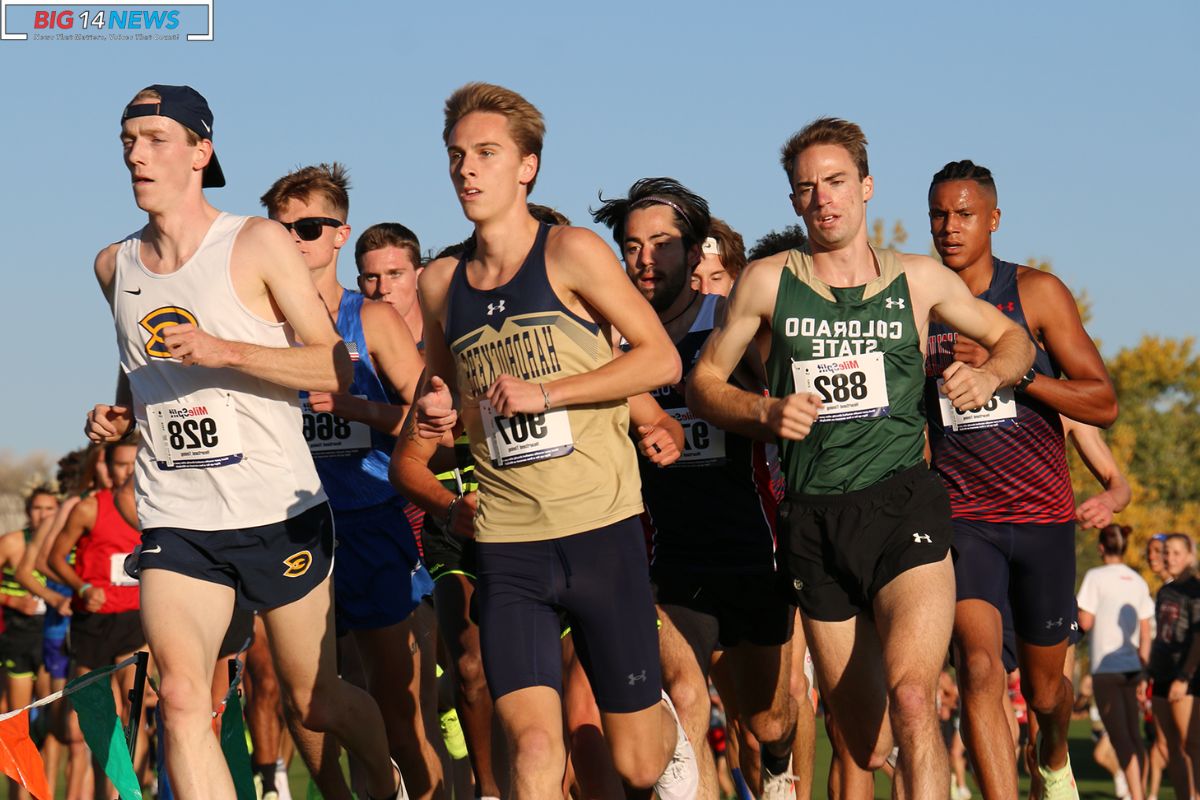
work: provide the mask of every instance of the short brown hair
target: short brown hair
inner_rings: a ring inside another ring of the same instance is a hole
[[[355,246],[354,257],[358,272],[362,273],[362,259],[368,252],[393,247],[407,252],[415,269],[422,264],[419,240],[414,232],[402,224],[391,222],[384,222],[370,226],[360,235]]]
[[[795,160],[800,153],[809,147],[821,144],[831,144],[843,147],[849,154],[857,169],[860,181],[868,176],[869,170],[866,146],[868,143],[864,133],[857,124],[836,118],[822,117],[812,122],[788,139],[781,150],[781,164],[788,176],[790,182],[794,181],[793,170]]]
[[[331,164],[322,163],[317,165],[299,168],[277,180],[259,200],[273,217],[286,202],[294,200],[307,202],[316,195],[323,197],[345,223],[349,209],[348,191],[350,187],[347,167],[336,161]]]
[[[710,218],[709,236],[716,240],[720,247],[720,260],[731,279],[737,279],[747,263],[744,241],[742,236],[731,228],[724,220],[716,217]]]
[[[534,177],[527,185],[527,194],[532,192],[541,164],[541,157],[545,128],[544,118],[536,107],[515,91],[496,85],[479,82],[472,82],[460,87],[446,100],[443,136],[444,144],[448,144],[451,131],[462,118],[473,112],[486,112],[500,114],[506,118],[509,133],[518,147],[522,156],[531,154],[537,157],[538,162]]]
[[[161,94],[154,88],[148,87],[139,91],[131,100],[127,105],[139,104],[143,102],[152,100],[157,101],[162,101]],[[200,142],[202,137],[198,133],[185,125],[179,123],[186,133],[186,141],[189,146],[195,146]]]

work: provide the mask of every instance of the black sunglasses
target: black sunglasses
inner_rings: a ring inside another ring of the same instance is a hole
[[[294,231],[302,241],[314,241],[321,236],[323,226],[340,227],[346,223],[336,219],[325,217],[310,217],[299,219],[289,223],[281,223],[289,232]]]

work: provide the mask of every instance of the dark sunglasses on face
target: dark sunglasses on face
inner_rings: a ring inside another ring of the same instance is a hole
[[[321,237],[323,225],[337,228],[345,224],[341,220],[325,217],[309,217],[298,219],[289,223],[280,223],[290,232],[294,231],[299,238],[304,241],[313,241]]]

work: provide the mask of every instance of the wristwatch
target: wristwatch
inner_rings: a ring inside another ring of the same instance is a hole
[[[1018,391],[1023,391],[1033,382],[1037,375],[1036,369],[1033,366],[1028,371],[1017,383],[1014,388]]]

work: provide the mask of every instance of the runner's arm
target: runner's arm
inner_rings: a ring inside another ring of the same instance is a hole
[[[449,286],[458,262],[450,257],[432,261],[419,276],[418,283],[424,330],[426,369],[414,402],[416,431],[421,437],[439,439],[453,436],[452,430],[459,418],[455,407],[460,405],[453,357],[445,340],[443,322]],[[406,431],[402,436],[411,435]]]
[[[448,522],[453,531],[460,536],[472,536],[475,505],[475,492],[470,492],[461,496],[447,489],[436,476],[429,465],[440,447],[439,440],[421,437],[416,430],[415,411],[406,419],[404,431],[398,439],[389,467],[389,478],[392,484],[404,497],[435,517],[440,522]]]
[[[24,533],[19,529],[0,536],[0,568],[11,568],[15,574],[15,569],[21,558],[25,547]],[[38,598],[32,594],[26,594],[18,597],[0,593],[0,606],[11,608],[22,614],[29,615],[35,613],[38,607]]]
[[[750,264],[736,283],[727,301],[724,319],[714,328],[690,374],[686,389],[687,403],[692,412],[720,428],[761,440],[772,441],[778,436],[791,439],[800,439],[806,436],[820,407],[820,400],[815,394],[797,393],[780,398],[742,389],[729,383],[729,377],[755,341],[761,327],[769,322],[775,301],[783,257],[771,257]]]
[[[68,586],[79,596],[84,583],[67,559],[84,533],[95,525],[97,515],[98,503],[95,497],[88,497],[80,501],[71,512],[61,532],[52,540],[47,542],[49,549],[46,559],[46,566],[62,583]]]
[[[984,405],[999,387],[1015,385],[1028,370],[1034,360],[1035,348],[1027,333],[989,303],[972,296],[966,284],[954,273],[928,257],[906,257],[906,266],[911,286],[920,286],[919,291],[929,298],[930,319],[937,319],[984,346],[989,352],[989,356],[978,369],[956,360],[943,372],[943,390],[959,411],[976,409]]]
[[[613,359],[594,370],[549,381],[540,386],[508,376],[501,377],[488,389],[488,398],[499,413],[535,413],[546,409],[545,390],[550,408],[624,400],[631,396],[677,382],[681,376],[681,365],[678,353],[653,310],[628,279],[611,250],[595,233],[582,228],[556,226],[547,245],[548,261],[555,266],[552,282],[579,297],[613,327],[621,331],[630,348],[622,357]]]
[[[393,436],[399,435],[418,386],[424,364],[407,326],[397,312],[388,303],[369,301],[364,302],[362,309],[362,322],[372,364],[380,380],[390,384],[404,402],[400,405],[366,400],[347,393],[310,392],[310,402],[315,411],[329,411],[345,418],[364,423],[377,430]]]
[[[262,285],[295,333],[299,346],[273,347],[220,339],[191,324],[170,326],[162,333],[167,348],[175,359],[188,366],[228,367],[260,379],[292,389],[337,392],[346,390],[352,381],[353,370],[346,347],[333,325],[298,251],[282,226],[260,218],[252,218],[245,225],[235,244],[233,258],[236,263],[248,265],[261,277]]]
[[[665,467],[677,461],[685,447],[683,426],[675,419],[664,411],[655,399],[646,392],[629,397],[631,428],[631,435],[636,432],[635,440],[642,455],[659,467]]]
[[[1036,327],[1045,348],[1055,363],[1061,367],[1065,378],[1059,379],[1039,373],[1023,392],[1046,404],[1063,415],[1096,426],[1106,428],[1113,424],[1118,414],[1118,403],[1115,389],[1093,340],[1084,329],[1074,296],[1058,277],[1039,270],[1028,273],[1021,285],[1022,294],[1035,302],[1026,305],[1037,310]]]
[[[1099,429],[1091,425],[1061,416],[1064,432],[1070,439],[1085,464],[1100,483],[1105,487],[1104,491],[1087,499],[1078,506],[1076,516],[1078,522],[1085,527],[1102,528],[1111,523],[1113,515],[1124,509],[1131,501],[1131,490],[1128,482],[1120,470]]]

